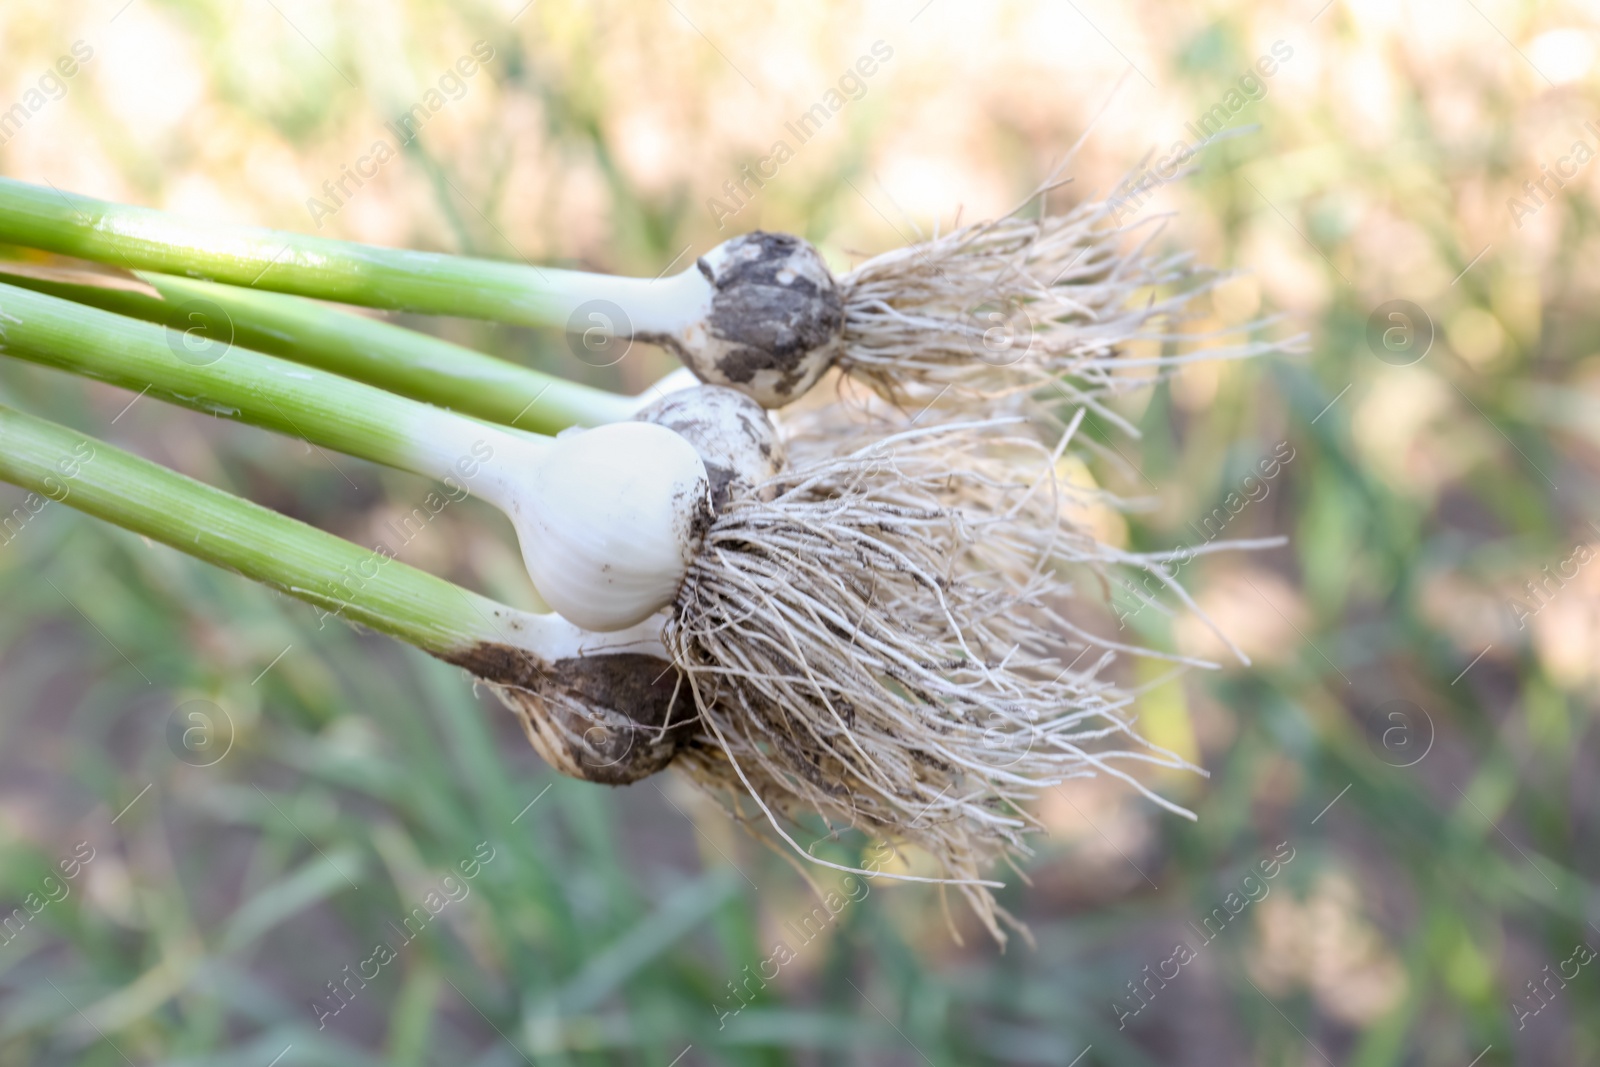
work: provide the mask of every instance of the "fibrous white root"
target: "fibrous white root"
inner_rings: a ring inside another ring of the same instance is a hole
[[[1017,419],[938,424],[883,436],[883,426],[844,427],[841,405],[786,422],[792,467],[756,492],[736,496],[711,525],[662,636],[687,681],[706,733],[717,742],[680,753],[679,764],[712,789],[751,796],[777,832],[798,848],[787,826],[805,813],[924,849],[997,938],[1006,938],[986,870],[998,859],[1027,853],[1032,801],[1068,779],[1101,773],[1121,779],[1170,810],[1183,811],[1148,790],[1134,773],[1141,767],[1197,768],[1141,739],[1127,717],[1133,697],[1108,676],[1117,652],[1146,652],[1095,637],[1087,627],[1072,582],[1139,559],[1099,543],[1069,519],[1056,465],[1067,439],[1046,446]],[[841,440],[866,443],[838,455]]]

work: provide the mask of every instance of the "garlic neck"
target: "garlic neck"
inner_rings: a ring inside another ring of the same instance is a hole
[[[626,653],[649,655],[666,660],[670,658],[661,637],[666,615],[658,614],[626,629],[603,633],[584,630],[554,612],[538,614],[507,610],[497,621],[511,644],[536,656],[547,663],[587,656]]]

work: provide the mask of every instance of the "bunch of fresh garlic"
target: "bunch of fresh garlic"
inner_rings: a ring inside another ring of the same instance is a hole
[[[1137,737],[1124,715],[1131,699],[1108,676],[1116,654],[1154,655],[1092,634],[1075,609],[1078,585],[1118,567],[1149,568],[1171,585],[1161,557],[1127,554],[1100,543],[1079,522],[1060,464],[1086,410],[1125,426],[1101,401],[1127,384],[1194,358],[1239,358],[1285,345],[1258,340],[1175,355],[1164,350],[1216,339],[1184,333],[1186,308],[1222,277],[1130,238],[1107,202],[1088,202],[1067,215],[980,223],[874,259],[837,279],[814,248],[796,237],[755,232],[722,244],[681,274],[653,283],[528,268],[341,245],[312,237],[223,233],[117,205],[70,203],[0,181],[0,240],[285,292],[416,310],[560,325],[597,293],[620,311],[603,329],[669,347],[701,383],[643,405],[597,401],[598,424],[545,437],[479,422],[350,379],[470,399],[467,370],[452,384],[448,358],[372,338],[374,326],[325,328],[329,312],[257,292],[231,305],[265,346],[338,375],[240,349],[213,367],[172,361],[164,331],[124,316],[171,322],[163,304],[38,279],[0,287],[7,352],[442,479],[481,441],[489,455],[471,488],[511,519],[533,584],[554,615],[507,617],[504,640],[426,648],[490,683],[518,711],[533,743],[557,769],[598,782],[628,782],[676,763],[738,810],[747,797],[774,832],[815,863],[789,829],[806,812],[925,850],[937,873],[919,879],[957,885],[996,938],[1004,935],[987,867],[1025,849],[1031,799],[1067,778],[1101,772],[1140,786],[1133,765],[1188,766]],[[358,336],[396,359],[351,359],[344,343]],[[504,380],[508,372],[474,364],[470,373]],[[561,402],[586,411],[574,385]],[[1158,353],[1132,359],[1130,344]]]
[[[569,594],[628,620],[655,602],[625,593],[674,587],[643,629],[659,624],[660,659],[593,653],[584,662],[593,679],[606,679],[617,704],[583,710],[599,736],[652,741],[629,769],[677,764],[736,811],[747,797],[772,830],[810,858],[789,830],[807,812],[920,848],[935,861],[933,880],[955,885],[996,938],[1007,920],[984,873],[1006,854],[1025,853],[1031,800],[1066,779],[1096,772],[1121,778],[1172,811],[1177,808],[1146,790],[1133,773],[1139,764],[1196,769],[1141,739],[1123,718],[1132,698],[1106,676],[1118,653],[1160,656],[1098,637],[1071,617],[1074,578],[1093,579],[1118,566],[1158,568],[1160,561],[1110,549],[1077,523],[1058,463],[1078,424],[1048,444],[1020,417],[961,422],[938,416],[913,425],[891,407],[858,390],[848,400],[797,405],[776,427],[758,403],[725,387],[701,386],[675,391],[640,414],[697,451],[698,522],[684,522],[688,509],[649,520],[651,537],[671,546],[656,582],[602,589],[605,571],[574,566],[561,589],[534,580],[552,605]],[[548,680],[511,687],[491,677],[528,724],[536,744],[558,767],[594,780],[620,780],[615,772],[591,773],[604,756],[572,743],[573,725],[560,726]],[[533,555],[564,539],[599,545],[653,509],[600,520],[574,492],[549,528],[524,543]],[[562,478],[612,500],[601,446],[619,427],[573,431]],[[659,667],[634,726],[602,726],[606,711],[632,707],[642,691],[625,687]],[[581,572],[594,587],[584,592],[572,578]]]

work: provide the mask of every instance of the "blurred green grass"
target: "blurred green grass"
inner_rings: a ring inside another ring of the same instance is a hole
[[[1099,482],[1158,506],[1125,518],[1131,546],[1174,548],[1283,440],[1296,456],[1225,536],[1289,536],[1285,549],[1195,562],[1184,576],[1257,662],[1157,689],[1140,707],[1152,730],[1194,743],[1211,779],[1163,783],[1198,810],[1198,824],[1150,813],[1115,790],[1075,784],[1047,804],[1039,855],[1003,897],[1039,939],[1000,954],[967,924],[956,946],[932,890],[878,885],[723,1028],[730,990],[816,902],[796,873],[669,777],[617,791],[559,779],[538,763],[508,716],[457,673],[395,644],[316,623],[312,611],[52,505],[0,550],[0,901],[19,908],[81,841],[96,851],[67,892],[0,947],[0,1064],[788,1064],[1574,1064],[1600,1061],[1600,971],[1588,966],[1520,1027],[1513,1007],[1584,939],[1598,948],[1595,701],[1600,589],[1576,580],[1520,631],[1507,602],[1587,535],[1597,440],[1581,421],[1600,346],[1590,278],[1597,233],[1592,174],[1517,231],[1501,207],[1594,109],[1593,70],[1547,85],[1554,29],[1595,30],[1579,6],[1335,5],[1321,12],[1236,2],[1202,10],[882,5],[775,13],[713,5],[517,5],[226,6],[210,0],[139,0],[123,14],[89,2],[0,14],[12,94],[75,38],[94,40],[98,58],[0,157],[8,176],[306,230],[305,200],[474,39],[492,40],[498,58],[481,81],[329,226],[342,236],[650,273],[723,237],[701,205],[874,38],[894,41],[885,73],[735,221],[806,234],[838,262],[1018,200],[1112,97],[1062,202],[1100,188],[1211,105],[1273,39],[1297,50],[1248,115],[1261,131],[1217,146],[1151,209],[1178,208],[1171,240],[1259,276],[1214,313],[1233,322],[1256,300],[1312,331],[1312,354],[1185,374],[1131,398],[1141,441],[1087,428],[1137,464],[1091,463]],[[341,457],[337,470],[302,446],[24,366],[0,365],[0,400],[85,429],[359,541],[424,484]],[[408,550],[413,561],[516,603],[527,591],[505,531],[485,511],[463,507]],[[310,1002],[357,964],[482,841],[496,859],[321,1030]],[[1113,1007],[1283,841],[1296,859],[1125,1028]],[[669,366],[651,351],[604,371],[572,360],[559,338],[467,322],[407,323],[603,385],[636,389]],[[1382,363],[1365,340],[1373,308],[1412,299],[1438,327],[1433,351],[1413,368]],[[171,747],[171,724],[197,699],[219,708],[232,745],[214,766]],[[1194,633],[1147,609],[1129,623],[1153,644],[1185,643]]]

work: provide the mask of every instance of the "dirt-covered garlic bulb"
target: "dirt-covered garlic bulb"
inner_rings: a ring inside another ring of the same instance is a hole
[[[601,784],[618,785],[636,781],[663,770],[699,736],[696,710],[682,689],[660,637],[665,617],[658,615],[627,629],[603,633],[588,632],[553,613],[534,614],[503,607],[495,613],[494,628],[501,639],[434,654],[464,669],[495,692],[517,716],[535,750],[551,767],[569,776]]]
[[[672,337],[644,337],[668,346],[702,382],[737,389],[767,408],[781,407],[803,395],[832,364],[838,353],[844,326],[844,306],[840,289],[819,253],[808,242],[790,235],[756,231],[726,241],[703,256],[695,267],[710,285],[701,317]]]
[[[768,481],[786,465],[786,453],[780,436],[765,408],[748,396],[728,388],[706,385],[672,392],[642,409],[635,419],[666,427],[693,444],[708,472],[713,508],[720,510],[736,488],[751,489]]]
[[[1119,196],[1084,201],[1062,214],[1015,213],[959,228],[882,254],[835,278],[816,249],[799,237],[757,231],[731,239],[709,252],[693,270],[673,276],[671,329],[640,330],[635,336],[666,345],[704,382],[737,388],[768,408],[782,408],[803,396],[831,366],[866,382],[883,397],[913,411],[935,403],[954,408],[1018,395],[1061,410],[1130,388],[1128,347],[1138,344],[1158,353],[1139,360],[1159,372],[1177,368],[1203,341],[1208,359],[1233,359],[1300,347],[1301,337],[1267,340],[1256,331],[1266,322],[1247,323],[1203,337],[1191,324],[1205,313],[1203,296],[1232,275],[1200,266],[1188,252],[1164,252],[1151,234],[1118,223]]]
[[[551,767],[571,777],[607,785],[629,784],[666,769],[682,747],[697,736],[694,704],[681,690],[678,674],[667,660],[641,653],[613,653],[570,657],[524,673],[515,684],[492,683],[499,697],[517,716],[532,746]]]

